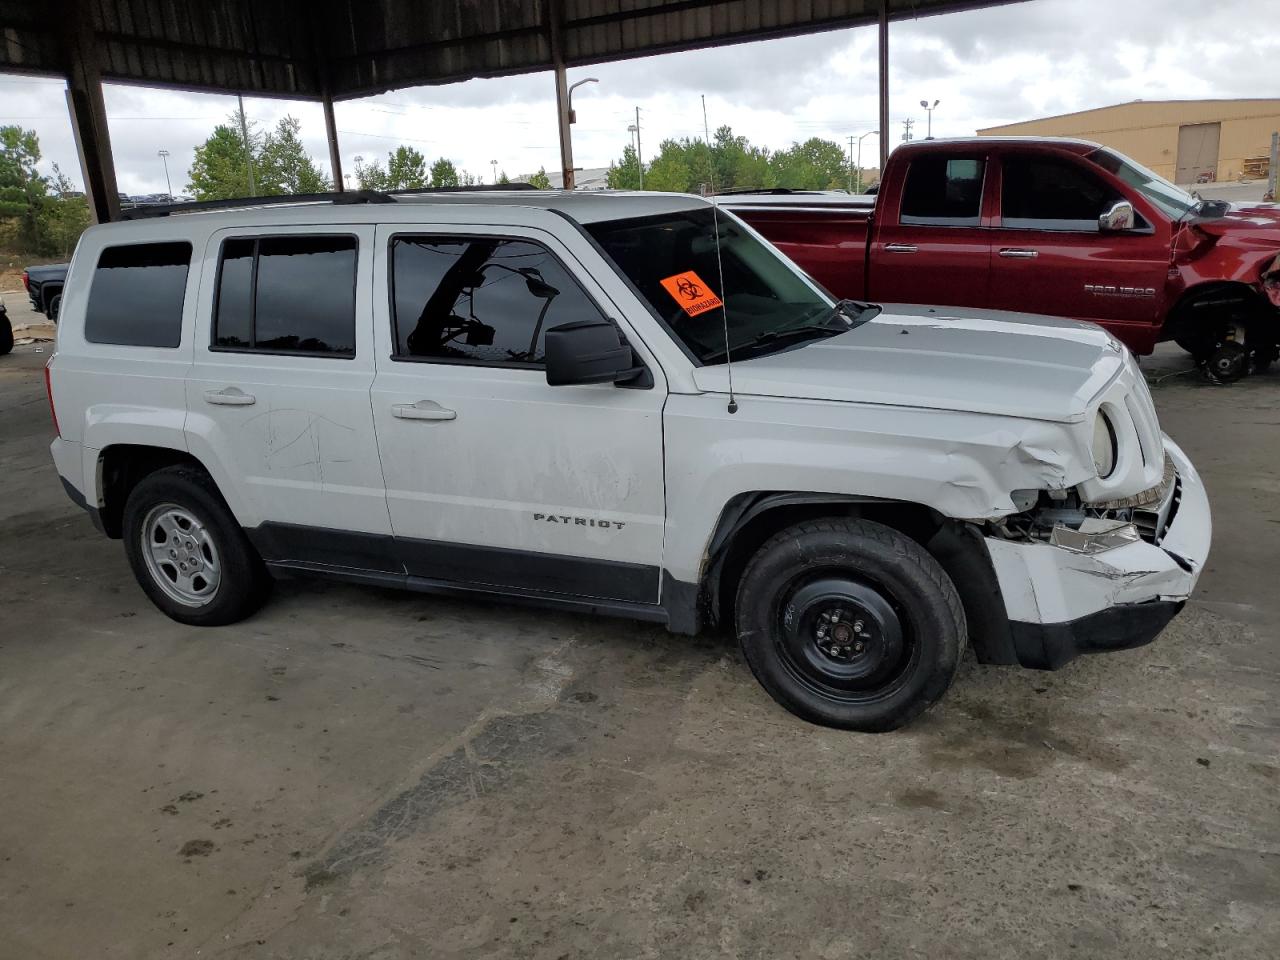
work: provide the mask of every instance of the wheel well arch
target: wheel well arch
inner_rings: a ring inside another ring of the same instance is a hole
[[[147,476],[166,467],[184,465],[209,473],[202,463],[188,452],[172,448],[131,444],[111,444],[99,452],[96,471],[97,496],[99,515],[104,532],[111,538],[118,539],[122,536],[124,506],[135,486]]]
[[[835,516],[869,520],[893,528],[921,545],[943,568],[957,586],[968,622],[970,642],[982,663],[1017,663],[1007,613],[995,571],[981,533],[974,524],[953,520],[924,504],[848,495],[776,491],[746,493],[733,497],[722,511],[706,550],[699,587],[699,603],[702,619],[713,626],[731,626],[737,589],[749,560],[766,541],[781,530],[796,523]]]
[[[1201,283],[1185,290],[1168,313],[1163,334],[1165,339],[1179,340],[1195,339],[1201,325],[1216,317],[1248,319],[1256,319],[1267,305],[1261,294],[1250,284],[1241,280],[1215,280]]]

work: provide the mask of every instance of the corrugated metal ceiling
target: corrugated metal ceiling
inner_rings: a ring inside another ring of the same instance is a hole
[[[315,0],[222,0],[213,3],[176,0],[0,0],[0,70],[64,75],[68,72],[66,32],[81,22],[93,33],[104,79],[178,88],[305,99],[319,98],[327,87],[337,100],[402,87],[545,70],[553,68],[552,23],[558,17],[563,58],[571,66],[707,46],[875,23],[879,0],[434,0]],[[891,20],[1014,2],[1018,0],[889,0]]]

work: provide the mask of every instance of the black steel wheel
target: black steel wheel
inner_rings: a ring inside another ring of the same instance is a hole
[[[892,730],[909,722],[942,697],[954,677],[966,639],[966,626],[958,594],[946,573],[921,546],[895,530],[869,521],[834,518],[799,524],[779,533],[761,547],[744,570],[737,597],[737,627],[743,653],[758,680],[779,703],[800,717],[828,726],[868,731]]]
[[[14,338],[11,324],[5,312],[0,308],[0,356],[10,353],[14,345]]]

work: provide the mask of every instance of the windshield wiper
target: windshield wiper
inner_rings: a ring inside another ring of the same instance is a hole
[[[748,351],[760,347],[781,342],[796,341],[808,339],[821,339],[845,332],[852,327],[837,327],[827,323],[809,323],[779,330],[765,331],[748,340],[733,347],[731,352]],[[725,357],[729,351],[718,350],[701,358],[703,363],[711,363]]]

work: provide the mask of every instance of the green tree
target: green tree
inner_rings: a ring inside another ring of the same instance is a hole
[[[189,169],[187,190],[197,201],[249,197],[249,154],[260,152],[263,139],[253,126],[249,126],[249,152],[241,132],[239,112],[229,118],[228,123],[217,126],[207,140],[196,148],[192,164]]]
[[[454,164],[446,158],[442,157],[430,165],[431,187],[456,187],[460,185],[459,173]]]
[[[90,214],[87,201],[84,196],[74,196],[74,185],[55,162],[48,184],[52,193],[41,200],[37,214],[38,252],[65,257],[69,256],[80,236],[90,223]]]
[[[650,165],[645,174],[645,188],[648,190],[674,192],[688,192],[691,188],[692,175],[683,149],[674,141],[666,141],[663,146],[671,143],[671,149],[661,149],[658,155]]]
[[[264,138],[255,170],[257,192],[261,195],[300,194],[322,193],[332,191],[332,183],[323,173],[316,162],[308,155],[299,135],[301,121],[291,116],[284,116],[278,123],[275,129]]]
[[[387,174],[388,189],[396,190],[419,189],[431,186],[424,156],[413,147],[401,145],[395,151],[388,153]]]
[[[38,219],[41,206],[47,195],[47,182],[35,169],[41,156],[38,138],[34,130],[25,130],[17,125],[0,127],[0,218],[16,220],[16,239],[23,248],[33,250],[39,245]]]
[[[847,185],[849,170],[847,156],[843,148],[832,141],[814,137],[801,144],[794,144],[789,149],[774,154],[771,159],[777,186],[799,189],[817,190],[839,188]]]
[[[609,188],[615,189],[636,190],[640,189],[640,165],[634,145],[628,144],[624,149],[622,158],[619,162],[610,164],[607,174],[607,184]]]
[[[369,164],[365,164],[361,161],[357,160],[355,172],[358,188],[364,190],[385,191],[390,189],[390,178],[380,161],[376,160]]]
[[[499,175],[497,181],[498,184],[510,184],[512,181],[504,170],[502,170]]]
[[[530,184],[538,189],[551,189],[551,183],[544,167],[540,167],[539,170],[527,179]]]

